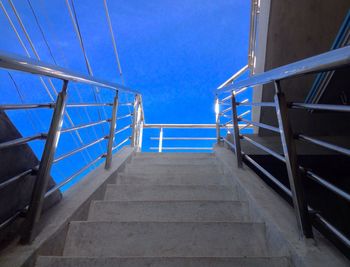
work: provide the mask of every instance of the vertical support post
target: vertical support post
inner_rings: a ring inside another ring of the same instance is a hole
[[[159,147],[158,152],[161,153],[162,152],[163,142],[163,128],[160,128],[159,143]]]
[[[137,124],[137,112],[138,100],[138,96],[136,93],[134,101],[133,113],[132,128],[131,143],[131,147],[135,147],[136,128]]]
[[[293,199],[293,204],[298,226],[301,234],[307,238],[313,238],[312,227],[310,221],[305,195],[302,183],[301,175],[299,169],[297,161],[297,155],[295,142],[292,129],[289,118],[288,113],[288,106],[285,97],[286,96],[282,93],[279,80],[274,82],[276,92],[275,97],[276,111],[279,125],[281,140],[286,161],[286,165],[288,174],[289,181]]]
[[[111,165],[112,159],[112,150],[114,142],[115,137],[116,121],[118,106],[118,89],[114,98],[113,104],[112,115],[112,117],[110,123],[110,129],[108,139],[107,151],[105,165],[105,169],[109,169]]]
[[[54,156],[56,150],[60,135],[63,122],[63,116],[65,111],[67,96],[68,81],[64,80],[62,89],[57,98],[46,142],[39,166],[39,167],[28,211],[21,238],[21,242],[25,244],[31,243],[35,237],[36,231],[36,225],[39,221],[42,210],[45,195],[50,177],[50,172]]]
[[[237,163],[237,167],[241,168],[242,166],[242,154],[240,140],[240,135],[238,123],[237,110],[237,106],[234,92],[232,91],[231,103],[232,105],[232,112],[233,132],[233,136],[235,148],[236,159]]]
[[[219,144],[221,140],[220,133],[220,109],[219,100],[218,96],[216,96],[215,107],[216,123],[216,132],[217,144]]]
[[[137,152],[141,152],[142,148],[143,131],[143,124],[144,124],[143,120],[141,120],[140,125],[139,133],[138,142],[138,147]]]

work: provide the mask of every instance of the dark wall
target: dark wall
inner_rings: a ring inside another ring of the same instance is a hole
[[[33,173],[18,180],[6,187],[0,189],[0,224],[17,212],[26,207],[30,200],[32,191],[36,177],[34,173]],[[31,149],[28,145],[19,145],[11,148],[0,150],[0,183],[1,183],[23,172],[36,166],[39,162]],[[0,143],[22,137],[5,113],[0,110]],[[5,243],[18,234],[20,225],[16,221],[0,231],[0,248]],[[47,198],[44,204],[44,210],[58,202],[62,198],[61,193],[58,191]],[[49,184],[48,189],[53,187],[55,183],[51,177]]]
[[[330,1],[320,0],[271,0],[271,4],[266,52],[265,71],[318,54],[329,51],[341,25],[350,7],[350,0],[334,0]],[[329,135],[343,133],[350,133],[350,129],[349,124],[345,125],[344,121],[349,121],[349,116],[345,114],[333,114],[319,113],[313,114],[303,111],[295,111],[292,115],[293,124],[296,130],[318,135]],[[288,101],[303,102],[311,87],[314,79],[314,75],[282,82],[282,86]],[[261,112],[261,122],[273,125],[276,125],[276,118],[275,113],[272,109],[264,108]],[[263,87],[262,101],[273,101],[274,91],[273,85],[267,85]],[[269,135],[273,133],[263,129],[258,133],[261,135]]]

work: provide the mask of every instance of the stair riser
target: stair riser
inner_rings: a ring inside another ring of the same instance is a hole
[[[213,176],[223,174],[218,167],[214,165],[210,166],[206,165],[199,165],[195,166],[189,165],[160,165],[148,164],[150,165],[144,164],[146,165],[127,165],[125,169],[125,174],[143,174],[156,175],[183,174],[189,175],[195,173],[203,175],[208,175]]]
[[[48,257],[39,257],[36,267],[231,267],[235,266],[244,267],[288,267],[289,265],[287,258],[70,258]]]
[[[179,200],[223,200],[221,201],[230,200],[238,200],[238,195],[236,187],[210,186],[134,186],[112,185],[108,185],[106,191],[105,200],[134,201],[142,200],[145,201],[157,201],[168,200],[172,201]]]
[[[248,221],[248,207],[246,203],[242,202],[234,202],[230,201],[226,202],[206,202],[202,201],[188,202],[171,201],[163,202],[114,202],[98,201],[92,203],[89,215],[89,220],[94,221],[116,221],[125,222],[129,221],[140,222],[144,221],[161,222],[187,222],[218,221],[227,222],[231,221],[244,222]]]
[[[162,159],[166,158],[167,159],[176,159],[180,158],[181,159],[185,159],[185,158],[193,160],[194,159],[202,159],[204,158],[209,159],[213,159],[215,158],[213,153],[143,153],[139,154],[136,154],[133,158],[137,159],[144,158],[150,158],[157,159],[161,158]]]
[[[135,165],[149,164],[170,165],[210,165],[208,164],[213,165],[219,164],[217,160],[212,158],[207,158],[191,159],[189,162],[189,159],[178,158],[174,159],[162,158],[133,158],[130,164]]]
[[[192,175],[173,175],[169,176],[165,175],[132,175],[120,174],[116,180],[116,184],[137,185],[225,185],[229,186],[230,185],[223,176],[205,176],[196,174]]]
[[[158,256],[167,257],[186,257],[190,256],[202,257],[267,256],[264,224],[242,223],[133,223],[99,222],[74,222],[70,224],[64,251],[64,256],[112,257],[110,256],[135,257],[139,256],[148,257]]]

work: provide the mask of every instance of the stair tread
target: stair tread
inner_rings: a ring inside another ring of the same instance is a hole
[[[128,173],[120,173],[116,178],[116,184],[124,184],[155,185],[159,184],[160,185],[229,185],[226,178],[222,175],[216,174],[210,174],[206,175],[198,173],[188,174],[182,174],[174,173],[170,174],[160,173],[156,174],[142,173],[136,173],[132,174]]]
[[[249,215],[248,205],[246,202],[236,201],[94,201],[91,206],[89,214],[89,220],[96,221],[106,221],[110,220],[117,221],[158,221],[163,222],[174,221],[178,222],[183,221],[193,222],[198,221],[237,221],[244,222],[248,221]]]
[[[191,256],[268,256],[265,237],[265,226],[263,223],[239,222],[90,222],[72,222],[69,227],[64,252],[64,256],[96,256],[100,257],[113,256],[180,256],[184,257]]]
[[[47,256],[42,256],[37,259],[36,267],[92,267],[98,266],[103,267],[177,267],[181,266],[196,267],[230,267],[234,266],[249,267],[288,267],[289,263],[288,258],[284,257],[181,257],[107,257],[103,258],[97,257],[96,258],[90,257],[69,257]]]
[[[238,195],[237,188],[232,186],[214,185],[134,185],[112,184],[108,184],[105,195],[105,200],[169,200],[224,200],[238,200]]]

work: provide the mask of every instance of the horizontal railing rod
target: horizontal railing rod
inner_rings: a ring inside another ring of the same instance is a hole
[[[316,213],[314,217],[314,219],[318,221],[320,223],[326,228],[330,231],[340,240],[349,248],[350,248],[350,239],[349,239],[335,227],[318,213]]]
[[[28,175],[32,173],[33,171],[33,169],[28,169],[30,170],[27,170],[1,183],[0,184],[0,189],[1,189],[9,185],[10,184],[14,183],[15,181],[19,180]]]
[[[134,116],[133,115],[132,113],[128,114],[115,118],[118,120],[124,119],[130,117]]]
[[[113,103],[70,103],[72,104],[67,104],[66,107],[71,107],[69,108],[78,107],[100,107],[113,106]]]
[[[212,150],[212,147],[162,147],[162,150]],[[157,150],[160,148],[156,147],[152,147],[149,149],[153,150]]]
[[[164,137],[161,139],[166,140],[216,140],[216,139],[214,136],[213,138],[209,137]],[[157,137],[150,137],[151,140],[158,140],[161,138]]]
[[[276,106],[274,102],[238,102],[237,105],[242,106],[257,106],[270,107],[274,107]]]
[[[264,151],[273,156],[279,160],[283,162],[286,162],[286,159],[282,156],[269,148],[247,137],[248,136],[241,135],[241,138],[246,141],[247,141],[257,147]]]
[[[171,128],[176,129],[176,128],[195,129],[216,129],[216,124],[144,124],[144,128],[152,128],[156,129],[163,128]]]
[[[339,112],[350,112],[350,106],[348,105],[339,105],[321,104],[314,104],[296,103],[291,103],[288,105],[292,108],[305,109],[319,110],[323,110]]]
[[[222,138],[223,141],[231,148],[235,151],[236,149],[234,144],[229,141],[225,138]]]
[[[56,103],[44,103],[40,104],[8,104],[0,105],[0,110],[15,110],[28,109],[45,108],[54,108],[55,104]]]
[[[247,154],[243,154],[243,157],[260,171],[268,178],[277,186],[284,192],[289,196],[292,197],[292,194],[290,190],[269,172],[254,160],[249,156]]]
[[[133,106],[133,103],[119,103],[118,106]]]
[[[230,85],[221,88],[221,90],[226,90],[228,91],[233,89],[237,90],[245,87],[249,87],[257,85],[261,85],[272,82],[276,80],[280,80],[288,78],[296,77],[304,75],[309,74],[342,68],[350,65],[350,47],[348,46],[341,48],[332,50],[328,52],[315,56],[302,60],[267,71],[263,73],[252,76],[246,79],[241,81],[237,81]]]
[[[108,123],[110,121],[108,118],[107,120],[103,120],[95,122],[93,122],[85,124],[81,124],[73,127],[67,128],[61,130],[61,133],[64,133],[76,130],[78,130],[90,127],[99,125],[104,123]]]
[[[118,144],[111,149],[114,150],[118,148],[128,141],[129,141],[131,137],[128,137],[122,141]]]
[[[232,110],[232,107],[228,107],[230,108],[227,108],[223,110],[219,113],[219,115],[223,115],[223,114],[228,112]]]
[[[25,209],[21,210],[16,212],[10,217],[4,221],[0,224],[0,230],[4,229],[5,228],[13,222],[23,213]]]
[[[105,157],[105,154],[102,154],[94,160],[89,163],[82,168],[80,169],[75,173],[70,176],[65,180],[52,188],[46,192],[45,197],[46,198],[48,197],[60,188],[71,181],[83,172],[96,163],[101,159]]]
[[[245,123],[253,125],[259,127],[272,131],[279,133],[280,133],[279,128],[265,124],[251,121],[246,119],[241,118],[238,120],[245,122]]]
[[[313,172],[309,170],[306,170],[307,177],[308,177],[319,184],[325,187],[334,193],[342,197],[348,201],[350,202],[350,194],[346,192],[338,187],[332,184],[326,180],[322,178]],[[303,169],[302,166],[301,169]]]
[[[219,99],[219,104],[223,103],[231,99],[232,98],[232,94],[230,94],[230,95],[220,100]]]
[[[231,123],[230,127],[231,126],[232,128],[233,126],[232,122],[233,124],[232,120],[232,119],[228,121],[221,125],[222,126],[229,126],[229,123],[230,125]]]
[[[224,87],[225,86],[226,86],[231,83],[240,76],[247,70],[250,68],[248,67],[250,66],[246,65],[243,67],[231,76],[231,77],[218,87],[218,89],[220,89]]]
[[[44,76],[55,78],[63,80],[83,83],[95,86],[100,87],[121,91],[129,93],[139,93],[138,91],[134,90],[123,85],[106,81],[87,75],[76,72],[37,60],[30,58],[25,57],[0,51],[0,68],[15,70],[39,75]]]
[[[332,150],[345,155],[350,156],[350,149],[345,148],[332,144],[329,143],[318,139],[307,136],[302,134],[298,134],[297,137],[300,140],[309,142],[313,144],[318,145],[325,148]]]
[[[237,118],[240,119],[245,116],[251,113],[251,110],[248,110],[238,115]]]
[[[104,140],[108,139],[108,136],[106,136],[101,138],[100,138],[83,146],[73,150],[67,153],[60,156],[53,160],[53,163],[56,163],[73,155],[83,150],[101,142]]]
[[[122,132],[132,127],[130,126],[132,125],[128,125],[116,131],[115,134],[121,133]]]
[[[38,134],[29,137],[25,137],[19,138],[12,140],[6,142],[0,143],[0,150],[15,146],[22,145],[34,140],[41,140],[46,139],[46,134]]]

